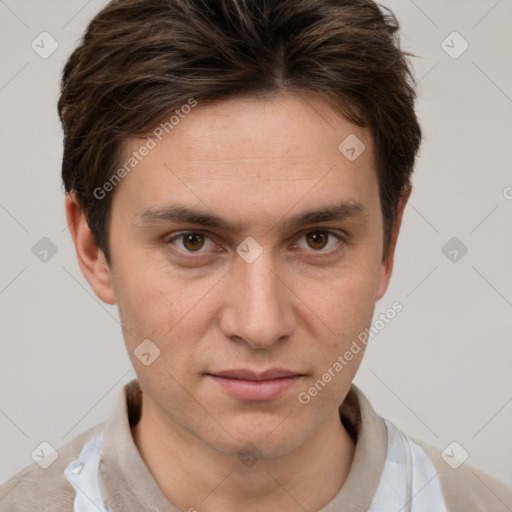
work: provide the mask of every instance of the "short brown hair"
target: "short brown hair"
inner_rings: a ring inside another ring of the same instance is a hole
[[[216,101],[240,96],[277,94],[281,91],[313,91],[322,95],[353,123],[370,129],[374,146],[384,227],[384,254],[388,250],[391,231],[400,199],[411,184],[410,178],[421,139],[421,132],[414,110],[414,81],[406,59],[410,55],[399,48],[398,21],[391,12],[368,0],[113,0],[91,20],[80,44],[68,59],[63,71],[58,109],[64,132],[62,176],[66,192],[74,191],[97,243],[109,262],[108,234],[112,192],[100,199],[93,192],[111,179],[119,165],[122,143],[130,137],[143,137],[166,115],[190,101]]]

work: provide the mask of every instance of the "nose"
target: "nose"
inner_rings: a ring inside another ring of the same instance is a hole
[[[238,258],[227,277],[225,288],[224,302],[220,312],[220,327],[225,336],[234,341],[242,341],[254,349],[262,349],[269,348],[278,341],[289,337],[294,331],[296,322],[293,305],[293,294],[280,272],[278,266],[273,263],[272,258],[263,253],[259,256],[257,260],[250,263]]]

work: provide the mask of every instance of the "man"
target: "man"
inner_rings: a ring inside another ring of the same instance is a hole
[[[108,304],[118,304],[126,346],[138,378],[125,386],[112,419],[77,436],[60,450],[59,458],[45,471],[35,464],[19,472],[0,489],[1,510],[104,511],[367,511],[511,511],[512,491],[466,463],[455,471],[442,460],[435,448],[409,437],[375,413],[365,396],[352,382],[365,352],[364,332],[370,327],[376,302],[384,295],[392,273],[394,252],[404,208],[411,191],[410,179],[421,136],[407,62],[396,41],[397,20],[368,0],[296,2],[292,1],[113,0],[92,20],[82,42],[65,65],[58,108],[65,135],[62,174],[67,193],[66,212],[80,268],[97,296]]]

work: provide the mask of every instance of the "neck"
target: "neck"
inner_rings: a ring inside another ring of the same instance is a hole
[[[142,457],[163,493],[173,505],[184,511],[217,512],[234,512],[242,509],[248,512],[268,512],[276,510],[299,511],[320,509],[334,498],[345,482],[354,456],[355,443],[343,426],[337,412],[299,447],[286,455],[273,459],[261,459],[249,467],[244,467],[236,456],[223,454],[209,447],[197,438],[173,423],[161,421],[152,401],[144,394],[142,413],[140,420],[132,429],[133,438]]]

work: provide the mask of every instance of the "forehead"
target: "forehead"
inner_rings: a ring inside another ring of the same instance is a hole
[[[320,96],[311,93],[293,93],[265,99],[247,97],[197,105],[186,114],[175,116],[174,124],[158,137],[148,134],[155,144],[122,181],[116,193],[126,196],[133,208],[149,201],[166,201],[171,191],[173,196],[186,196],[198,203],[212,200],[213,193],[217,202],[229,199],[232,204],[237,204],[237,197],[243,196],[245,204],[262,206],[265,202],[274,203],[279,194],[292,201],[314,189],[331,195],[334,201],[347,190],[347,197],[373,193],[377,182],[374,170],[372,142],[368,131],[354,125],[335,110]],[[131,139],[123,146],[122,159],[124,163],[147,142],[143,139]],[[353,142],[360,143],[356,150],[362,153],[355,159],[349,159],[344,152],[347,139],[353,147]]]

